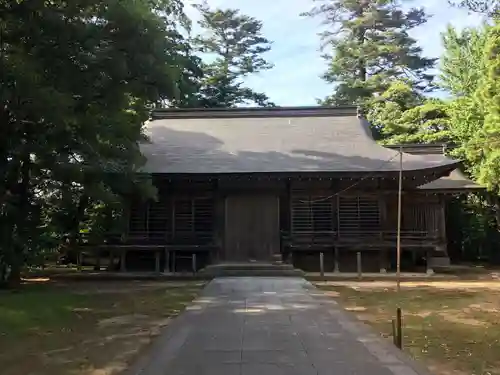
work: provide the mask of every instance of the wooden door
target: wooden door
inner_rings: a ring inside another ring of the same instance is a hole
[[[244,262],[252,260],[259,261],[271,261],[272,255],[280,252],[279,207],[279,198],[274,195],[257,195],[244,194],[230,196],[226,197],[225,216],[225,234],[224,261]]]

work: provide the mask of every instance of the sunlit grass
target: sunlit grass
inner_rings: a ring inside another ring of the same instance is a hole
[[[498,352],[500,345],[500,290],[470,288],[453,289],[448,286],[446,290],[433,287],[421,287],[403,288],[399,296],[393,288],[377,288],[363,287],[354,289],[350,287],[340,287],[320,285],[320,289],[327,289],[344,307],[375,328],[385,337],[391,337],[391,320],[394,318],[397,306],[401,306],[403,311],[404,347],[412,356],[427,363],[433,374],[442,375],[460,374],[475,375],[489,375],[500,374],[500,359]]]

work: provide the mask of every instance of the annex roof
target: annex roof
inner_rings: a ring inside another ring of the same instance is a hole
[[[141,145],[141,150],[148,160],[143,169],[147,173],[188,174],[262,173],[283,172],[382,172],[399,170],[399,152],[379,145],[373,138],[367,121],[359,117],[355,107],[277,107],[269,108],[195,109],[178,109],[156,110],[145,128],[150,141]],[[408,172],[435,168],[451,170],[459,162],[442,155],[415,155],[403,153],[403,169]]]
[[[419,189],[425,190],[440,191],[459,191],[484,190],[485,188],[466,177],[459,169],[455,169],[448,175],[420,186]]]

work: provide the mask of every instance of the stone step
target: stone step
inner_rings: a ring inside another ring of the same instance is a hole
[[[227,263],[211,265],[199,271],[199,275],[209,275],[214,277],[233,276],[275,276],[279,277],[284,276],[302,277],[304,274],[301,270],[295,269],[292,265],[281,263],[271,263],[250,262],[246,263]]]

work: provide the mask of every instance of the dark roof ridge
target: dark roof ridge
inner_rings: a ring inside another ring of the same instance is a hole
[[[159,119],[214,118],[242,118],[265,117],[317,117],[358,116],[359,112],[357,106],[339,106],[335,107],[329,106],[297,106],[293,107],[248,107],[226,108],[174,108],[154,109],[151,114],[152,120]]]

